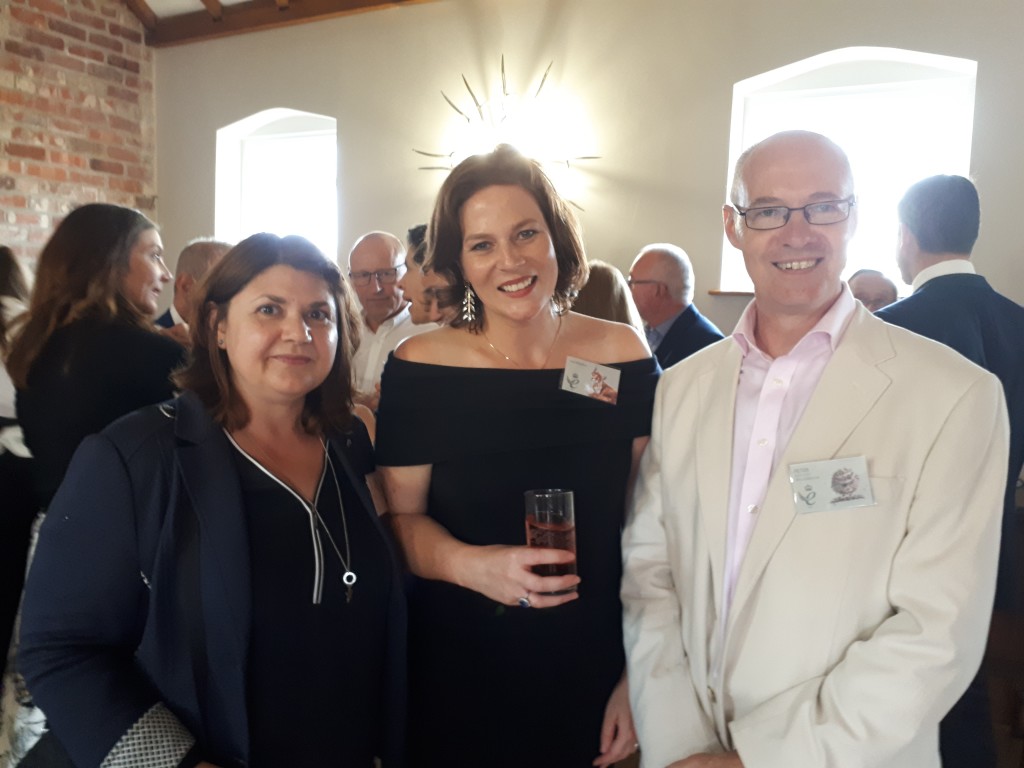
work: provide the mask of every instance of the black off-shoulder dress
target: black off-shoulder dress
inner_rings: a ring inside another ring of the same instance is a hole
[[[440,581],[417,580],[410,593],[410,714],[408,754],[410,766],[571,768],[589,766],[597,755],[604,708],[624,666],[619,588],[621,572],[620,538],[633,438],[649,435],[655,387],[660,370],[654,358],[613,365],[621,371],[618,402],[614,405],[560,390],[562,371],[459,368],[408,362],[391,357],[383,374],[376,457],[380,466],[433,465],[427,512],[459,540],[476,545],[525,544],[524,491],[542,487],[574,490],[580,599],[547,610],[506,607],[468,589]]]

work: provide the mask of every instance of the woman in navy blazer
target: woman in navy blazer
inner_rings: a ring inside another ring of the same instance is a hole
[[[366,766],[379,756],[387,767],[401,764],[404,720],[405,613],[398,562],[375,509],[377,483],[370,444],[362,423],[352,417],[350,358],[357,338],[357,320],[339,270],[306,239],[260,234],[239,243],[209,275],[198,321],[191,328],[194,358],[177,379],[185,391],[177,400],[130,414],[82,444],[48,512],[26,589],[21,636],[21,667],[34,698],[47,714],[53,731],[78,766]]]

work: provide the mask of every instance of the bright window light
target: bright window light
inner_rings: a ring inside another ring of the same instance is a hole
[[[802,129],[822,133],[837,142],[848,154],[853,169],[858,201],[858,230],[849,247],[846,276],[861,268],[878,269],[903,286],[895,261],[897,225],[896,205],[908,187],[924,177],[942,173],[969,176],[974,108],[976,61],[896,49],[848,48],[819,55],[737,83],[734,88],[729,170],[726,186],[727,200],[734,164],[744,149],[781,130]],[[722,291],[752,291],[740,254],[724,239],[721,282]]]
[[[215,229],[217,238],[236,242],[256,232],[271,232],[282,236],[296,234],[311,240],[331,259],[337,259],[338,225],[336,121],[332,118],[284,109],[275,109],[259,113],[218,131],[217,154]]]

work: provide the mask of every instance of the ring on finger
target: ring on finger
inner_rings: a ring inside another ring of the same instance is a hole
[[[523,596],[518,598],[517,602],[520,608],[528,608],[533,607],[529,598],[530,593],[528,592]]]

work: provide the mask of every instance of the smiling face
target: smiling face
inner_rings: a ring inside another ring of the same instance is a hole
[[[529,320],[544,311],[550,311],[558,274],[558,267],[550,234],[542,213],[534,198],[522,187],[507,185],[485,187],[470,197],[462,207],[460,218],[463,237],[461,259],[462,270],[466,281],[471,285],[485,308],[485,318],[492,319],[499,316],[515,321]]]
[[[283,265],[276,265],[257,275],[229,303],[226,316],[217,323],[218,346],[221,338],[230,366],[232,383],[251,410],[264,405],[298,404],[326,379],[334,360],[338,343],[337,306],[325,282],[318,276]]]
[[[120,290],[125,299],[144,315],[153,316],[157,313],[159,297],[164,287],[171,279],[171,274],[163,260],[163,246],[159,232],[155,229],[146,229],[141,232],[133,246],[129,257],[127,269],[121,279]]]
[[[754,284],[758,315],[790,316],[814,323],[827,311],[841,290],[840,275],[846,263],[846,247],[855,230],[856,208],[848,220],[828,225],[810,225],[801,211],[793,211],[784,227],[771,230],[751,230],[731,206],[725,206],[724,213],[726,233],[732,245],[743,252],[746,268]],[[742,208],[769,206],[801,207],[816,201],[841,200],[853,195],[853,181],[848,165],[835,147],[812,134],[780,134],[763,142],[746,160],[735,201]]]

